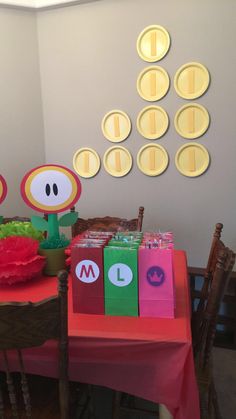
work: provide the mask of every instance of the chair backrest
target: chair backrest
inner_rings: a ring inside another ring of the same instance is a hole
[[[212,273],[214,272],[215,266],[216,265],[219,252],[224,246],[223,242],[220,240],[223,227],[223,223],[217,223],[215,226],[215,230],[212,239],[212,241],[209,255],[206,269],[205,273],[205,277],[206,279],[211,277]]]
[[[223,227],[223,223],[217,223],[215,226],[215,230],[212,239],[212,241],[207,264],[206,268],[204,272],[204,280],[199,301],[197,306],[197,310],[195,311],[199,312],[203,310],[206,299],[209,291],[209,287],[211,286],[211,282],[218,258],[220,250],[224,249],[225,248],[224,243],[220,240]]]
[[[144,211],[144,207],[139,207],[138,217],[130,220],[125,219],[116,217],[109,217],[111,216],[92,218],[86,219],[78,218],[77,222],[72,226],[72,238],[79,234],[89,229],[95,231],[141,231],[142,227]],[[71,212],[75,212],[75,207],[71,208]]]
[[[0,353],[3,357],[3,361],[5,368],[7,385],[13,417],[17,417],[17,403],[12,376],[8,359],[8,350],[16,350],[18,354],[19,367],[21,376],[22,392],[25,406],[26,416],[31,417],[30,393],[28,388],[27,379],[24,370],[24,363],[21,349],[40,346],[49,339],[54,339],[58,340],[59,350],[59,396],[60,402],[61,418],[68,419],[68,378],[67,374],[68,370],[68,305],[67,301],[68,285],[68,275],[67,271],[60,271],[58,274],[58,295],[35,303],[29,302],[8,302],[0,303]],[[3,396],[0,388],[0,417],[4,417],[4,405]]]
[[[193,327],[193,344],[195,355],[198,360],[198,367],[202,369],[206,368],[211,355],[212,348],[216,331],[217,319],[221,302],[228,283],[229,278],[235,262],[235,253],[227,247],[223,247],[219,251],[214,269],[212,273],[211,283],[203,311],[199,312]]]

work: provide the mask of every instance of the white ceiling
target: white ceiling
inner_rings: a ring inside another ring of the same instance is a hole
[[[95,0],[6,0],[2,1],[0,0],[0,6],[8,6],[24,8],[31,9],[38,9],[56,6],[70,5],[75,4],[85,3],[93,1],[97,1]]]

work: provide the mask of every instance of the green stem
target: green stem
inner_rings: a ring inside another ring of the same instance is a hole
[[[60,235],[59,234],[59,226],[57,214],[48,214],[48,238],[55,237],[53,238],[59,239]]]

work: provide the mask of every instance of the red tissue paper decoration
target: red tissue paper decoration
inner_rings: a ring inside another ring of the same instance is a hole
[[[45,257],[37,255],[39,245],[38,241],[29,237],[15,236],[11,236],[0,240],[0,285],[10,284],[9,285],[30,280],[40,275],[45,264]]]

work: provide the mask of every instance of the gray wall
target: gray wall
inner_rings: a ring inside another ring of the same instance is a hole
[[[98,2],[38,13],[39,44],[45,130],[46,162],[62,163],[72,167],[73,153],[80,147],[87,146],[95,148],[101,157],[112,144],[103,137],[100,127],[102,118],[106,112],[112,109],[122,109],[130,115],[133,125],[132,134],[122,145],[126,147],[133,153],[134,163],[132,171],[124,178],[113,178],[101,168],[100,173],[92,179],[82,179],[83,193],[77,206],[81,216],[113,214],[130,217],[135,216],[139,205],[145,205],[145,216],[144,229],[169,229],[174,231],[176,247],[187,249],[189,263],[203,266],[206,262],[212,231],[216,222],[221,221],[225,224],[224,240],[236,249],[236,232],[235,154],[236,150],[235,129],[235,100],[236,94],[235,71],[235,50],[236,28],[233,21],[236,14],[236,1],[207,0],[203,1],[189,0],[103,0]],[[170,117],[170,127],[166,135],[156,142],[167,148],[170,158],[170,165],[165,173],[155,178],[147,177],[137,169],[136,156],[140,146],[149,143],[137,133],[135,123],[137,114],[147,103],[140,98],[136,91],[136,80],[139,73],[147,64],[138,57],[135,47],[137,36],[144,27],[151,24],[160,24],[170,32],[171,46],[169,53],[158,64],[166,68],[171,78],[172,84],[168,95],[157,103],[166,109]],[[207,107],[211,117],[211,124],[207,133],[196,141],[208,147],[211,157],[211,166],[204,175],[193,179],[182,176],[176,169],[174,163],[175,153],[186,141],[175,132],[173,121],[176,110],[185,103],[174,91],[173,80],[176,70],[183,64],[190,61],[199,61],[207,66],[212,77],[209,91],[196,101]]]
[[[35,13],[5,8],[0,8],[0,55],[1,59],[0,70],[0,135],[1,141],[0,164],[0,172],[6,179],[8,186],[8,195],[1,207],[0,214],[8,216],[29,214],[31,212],[21,199],[19,190],[21,180],[26,171],[33,167],[45,163],[41,96],[40,89],[39,68],[37,34],[36,17]]]

